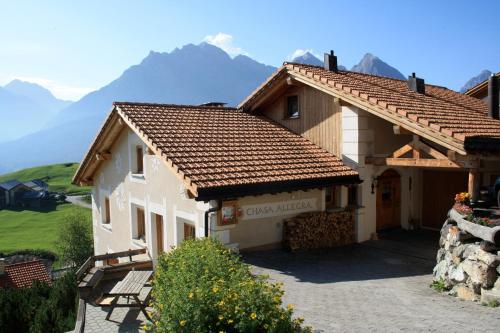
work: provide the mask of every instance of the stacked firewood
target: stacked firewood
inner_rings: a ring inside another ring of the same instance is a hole
[[[292,251],[331,247],[341,246],[354,243],[354,218],[352,209],[347,209],[342,211],[329,213],[323,212],[303,213],[284,221],[283,236],[283,240],[284,248]]]

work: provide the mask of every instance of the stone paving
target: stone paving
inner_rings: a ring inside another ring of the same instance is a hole
[[[429,287],[437,246],[437,235],[422,233],[401,233],[389,235],[386,239],[341,248],[293,254],[277,250],[245,254],[244,259],[253,266],[255,272],[268,274],[272,280],[284,282],[285,294],[284,301],[295,305],[296,314],[305,318],[307,324],[323,332],[500,332],[500,308],[490,308],[435,292]],[[104,320],[107,310],[88,305],[85,332],[138,332],[145,321],[143,314],[136,309],[115,308],[109,322]]]
[[[296,315],[306,318],[306,323],[316,330],[326,332],[500,332],[500,308],[491,308],[438,293],[429,287],[437,243],[437,238],[423,241],[409,237],[373,241],[342,248],[303,253],[292,254],[277,250],[247,254],[244,259],[254,266],[256,272],[268,274],[273,281],[280,281],[284,283],[285,293],[284,301],[295,305]]]
[[[141,328],[147,321],[143,313],[139,309],[121,308],[115,308],[109,320],[104,320],[109,310],[107,308],[103,308],[89,304],[87,304],[86,312],[85,327],[84,331],[89,333],[128,332],[144,332]],[[120,300],[120,302],[124,302],[124,300]]]

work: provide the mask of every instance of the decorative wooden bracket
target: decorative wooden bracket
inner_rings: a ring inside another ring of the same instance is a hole
[[[112,154],[108,151],[104,152],[99,152],[95,154],[97,160],[102,161],[106,160],[110,160],[112,156]]]

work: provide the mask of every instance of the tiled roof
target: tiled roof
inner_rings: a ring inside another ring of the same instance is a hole
[[[22,184],[20,181],[13,179],[15,180],[11,180],[1,183],[0,182],[0,187],[8,191],[9,191],[14,188]]]
[[[273,84],[273,78],[278,78],[283,72],[309,79],[330,89],[347,94],[352,97],[387,110],[418,124],[431,129],[451,138],[463,142],[468,138],[477,137],[500,138],[500,121],[489,117],[486,103],[475,98],[442,87],[426,84],[425,89],[425,95],[408,90],[407,81],[348,71],[341,71],[335,72],[326,70],[322,67],[292,63],[285,63],[283,67],[243,102],[240,107],[247,108],[258,95],[268,86]]]
[[[127,119],[148,140],[161,151],[162,155],[182,172],[184,176],[196,186],[199,195],[211,193],[215,189],[221,190],[242,189],[248,186],[276,185],[282,183],[295,184],[300,187],[305,182],[312,184],[340,182],[351,183],[360,181],[356,172],[344,165],[340,159],[315,145],[306,139],[265,118],[245,113],[233,108],[221,107],[209,107],[155,104],[124,103],[114,102],[115,106],[123,117]]]
[[[10,287],[11,288],[17,288],[30,287],[34,281],[41,281],[46,283],[51,284],[51,279],[43,263],[39,260],[33,261],[18,263],[5,266],[5,273],[2,275],[0,275],[0,288]]]

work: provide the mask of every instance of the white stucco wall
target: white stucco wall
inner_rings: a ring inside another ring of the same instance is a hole
[[[363,182],[358,189],[358,202],[360,206],[356,213],[356,236],[358,242],[369,240],[376,231],[376,194],[371,193],[372,180],[384,172],[388,167],[379,167],[365,164],[365,157],[369,155],[376,156],[390,153],[407,143],[411,140],[411,136],[394,135],[391,124],[354,106],[342,106],[342,158],[345,164],[350,166],[358,171]],[[401,224],[402,228],[408,228],[410,219],[420,220],[420,171],[416,168],[394,168],[401,176]],[[409,185],[411,177],[412,181],[411,191]]]
[[[135,177],[130,170],[134,160],[135,146],[142,143],[137,135],[127,128],[121,134],[111,150],[112,156],[111,160],[104,162],[94,176],[94,184],[92,195],[93,224],[95,253],[100,254],[136,248],[147,247],[149,254],[155,259],[157,255],[156,242],[156,224],[152,217],[153,213],[161,215],[163,219],[164,251],[180,243],[182,238],[177,221],[184,219],[195,225],[197,235],[204,235],[204,211],[209,208],[208,204],[197,202],[185,196],[185,190],[181,182],[173,172],[169,171],[163,162],[156,156],[147,154],[147,149],[144,145],[144,177]],[[136,205],[141,207],[145,210],[146,226],[146,243],[133,239],[133,209]],[[107,225],[102,223],[104,211],[104,196],[109,196],[110,206],[111,223]]]

